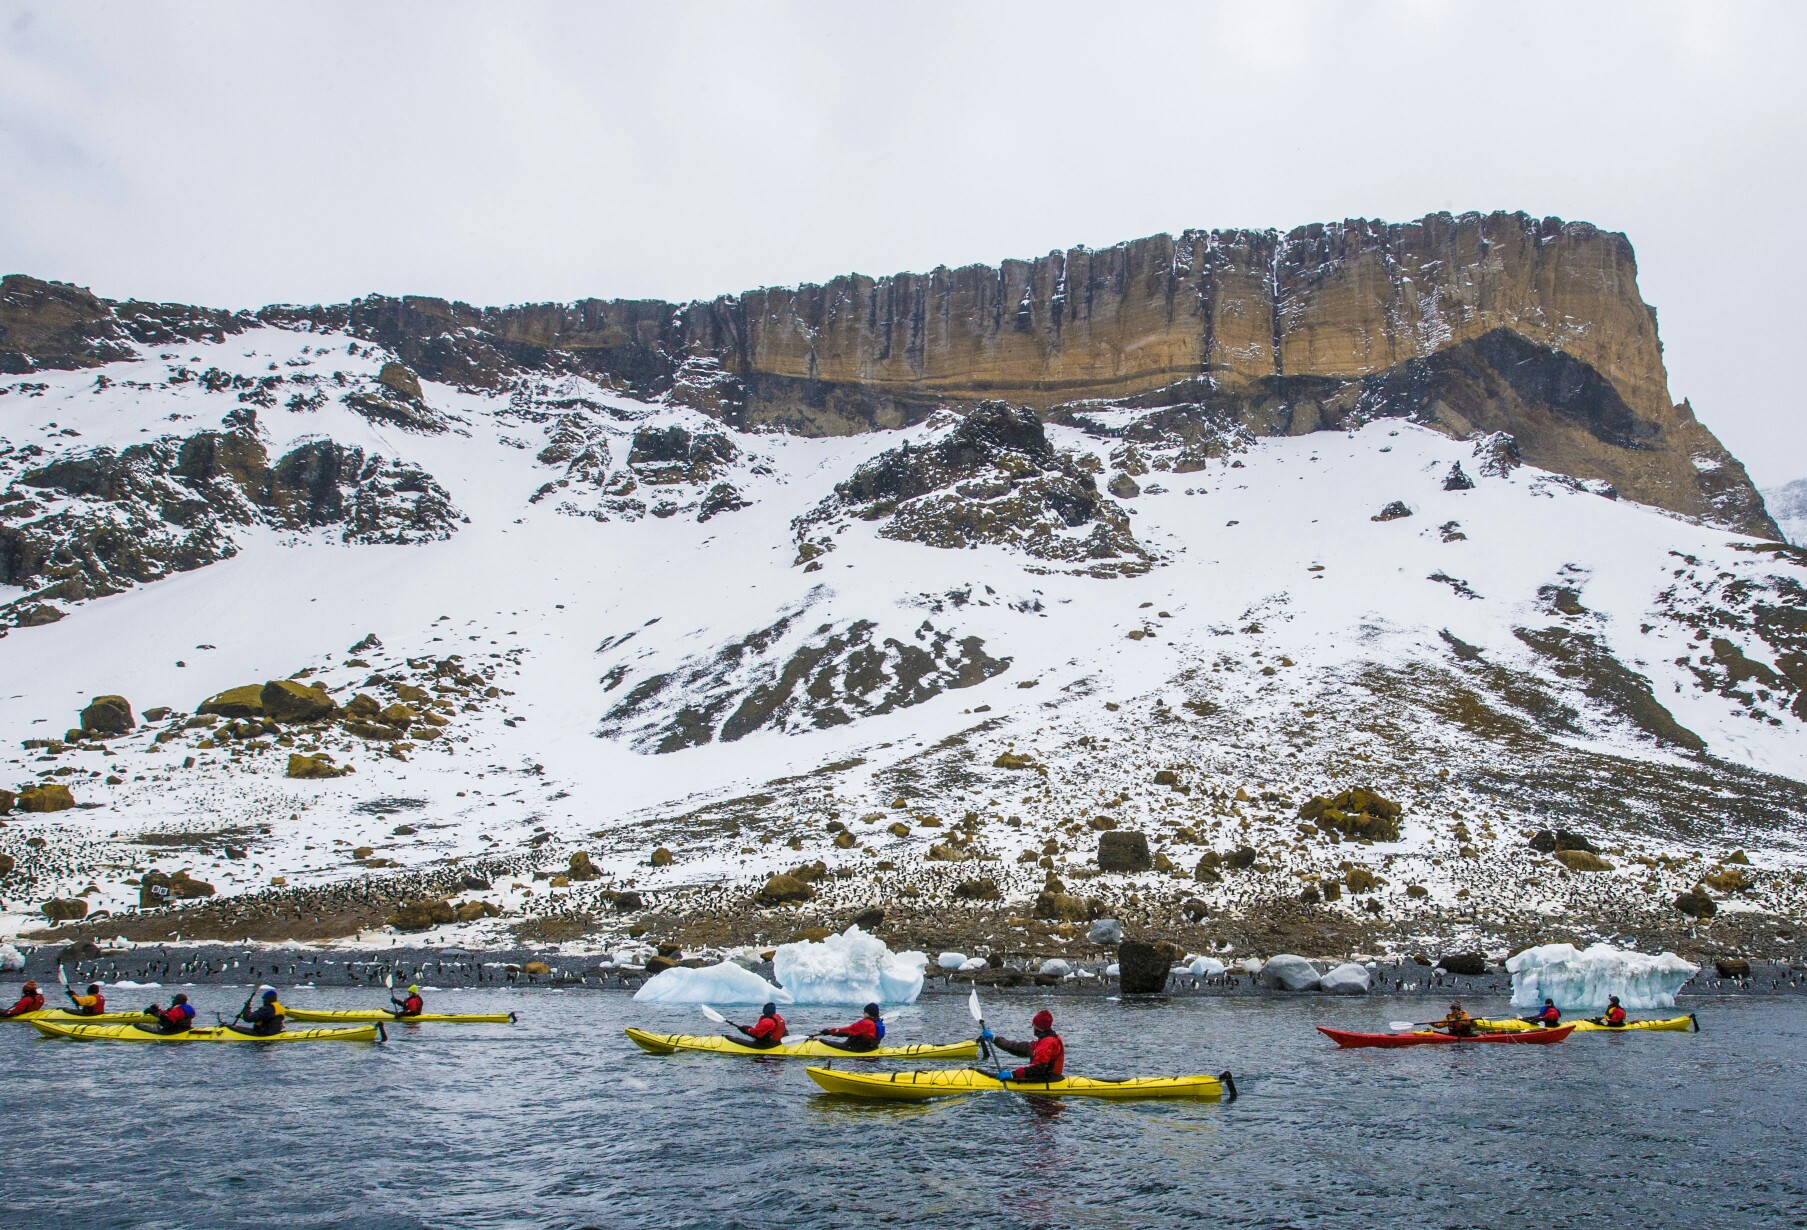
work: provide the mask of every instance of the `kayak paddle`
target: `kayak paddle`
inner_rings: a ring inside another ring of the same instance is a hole
[[[981,1034],[985,1033],[986,1027],[983,1013],[976,986],[971,991],[968,1002],[968,1010],[970,1015],[979,1025]],[[981,1037],[980,1041],[987,1059],[995,1062],[995,1054],[990,1043]]]

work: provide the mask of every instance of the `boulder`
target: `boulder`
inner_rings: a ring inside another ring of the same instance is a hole
[[[353,720],[343,722],[343,727],[347,733],[363,739],[377,741],[397,741],[404,737],[405,732],[396,727],[381,723]]]
[[[996,901],[1002,899],[1002,894],[995,882],[987,878],[976,878],[960,882],[953,891],[954,897],[961,900],[978,901]]]
[[[1402,812],[1400,805],[1364,787],[1345,790],[1333,797],[1314,796],[1299,809],[1300,818],[1314,822],[1322,831],[1339,833],[1353,838],[1387,842],[1398,841],[1400,834],[1400,819]]]
[[[1124,937],[1122,924],[1119,920],[1111,918],[1100,918],[1094,922],[1088,930],[1087,939],[1089,943],[1101,946],[1108,946],[1121,943]]]
[[[17,805],[18,797],[16,792],[0,787],[0,815],[9,812]]]
[[[0,878],[10,875],[16,868],[16,860],[10,855],[0,853]]]
[[[145,710],[142,715],[143,719],[148,722],[160,722],[172,716],[175,712],[168,706],[157,706]]]
[[[457,921],[457,910],[445,899],[437,899],[406,904],[386,919],[388,925],[402,931],[426,931],[437,925],[448,924]]]
[[[1148,841],[1145,834],[1136,831],[1121,830],[1105,832],[1100,838],[1097,860],[1100,871],[1132,873],[1151,870],[1152,862]]]
[[[383,723],[404,728],[421,719],[420,715],[415,709],[406,704],[396,703],[383,708],[377,716]],[[444,724],[442,719],[434,724]]]
[[[30,813],[47,813],[67,810],[76,806],[69,787],[56,783],[45,783],[25,789],[17,795],[17,805],[20,810]]]
[[[1701,883],[1713,891],[1727,894],[1741,892],[1750,887],[1752,882],[1749,876],[1740,868],[1727,866],[1719,869],[1703,877]]]
[[[1319,979],[1318,990],[1326,994],[1341,995],[1367,995],[1371,988],[1370,975],[1364,966],[1351,962],[1345,962],[1334,967]]]
[[[886,914],[882,908],[874,906],[865,908],[856,914],[851,921],[852,924],[869,933],[874,932],[884,924]]]
[[[1437,966],[1452,974],[1466,976],[1479,976],[1488,973],[1488,965],[1484,954],[1470,952],[1466,953],[1447,954],[1438,960]]]
[[[1388,503],[1376,514],[1371,517],[1372,522],[1385,522],[1414,516],[1412,509],[1402,501],[1395,500]]]
[[[1164,943],[1158,944],[1132,939],[1124,939],[1118,946],[1118,961],[1121,992],[1126,995],[1160,994],[1165,991],[1170,969],[1178,953],[1172,946]]]
[[[1200,858],[1195,867],[1194,878],[1197,882],[1210,883],[1216,883],[1221,881],[1221,860],[1215,851],[1210,851]]]
[[[569,859],[569,865],[566,875],[571,882],[583,882],[599,878],[601,873],[595,868],[590,857],[586,851],[573,852]]]
[[[1039,975],[1056,978],[1064,978],[1072,973],[1072,968],[1069,962],[1060,958],[1050,958],[1042,962],[1036,970]]]
[[[674,861],[674,856],[668,848],[661,846],[654,849],[651,854],[649,860],[650,865],[656,867],[664,867],[672,865]]]
[[[367,694],[357,693],[344,707],[344,717],[350,720],[361,722],[373,722],[379,719],[383,708],[379,701]]]
[[[635,912],[645,908],[644,900],[638,892],[629,890],[606,894],[605,898],[614,910],[621,913]]]
[[[484,918],[500,916],[501,912],[499,908],[487,901],[470,901],[459,904],[455,910],[455,916],[458,922],[469,922]]]
[[[288,759],[286,776],[290,778],[307,779],[327,779],[342,776],[351,771],[349,766],[335,766],[326,754],[311,755],[291,753]]]
[[[1597,855],[1583,850],[1562,850],[1558,849],[1552,856],[1569,870],[1578,873],[1612,871],[1614,866]]]
[[[1673,902],[1674,907],[1681,912],[1697,919],[1713,918],[1717,911],[1716,903],[1707,894],[1697,891],[1689,891],[1677,895]]]
[[[104,695],[93,698],[80,712],[81,729],[86,733],[104,736],[122,735],[131,731],[136,725],[130,704],[124,697],[116,695]]]
[[[1729,979],[1739,979],[1750,978],[1752,971],[1749,961],[1741,958],[1726,958],[1716,958],[1714,964],[1715,970],[1720,978]]]
[[[1260,985],[1268,988],[1295,992],[1315,989],[1319,985],[1320,975],[1315,966],[1303,957],[1292,954],[1280,954],[1265,962],[1256,978]]]
[[[213,715],[229,719],[263,717],[262,685],[250,684],[229,689],[205,700],[196,709],[196,715]]]
[[[1380,884],[1379,878],[1368,868],[1354,865],[1345,874],[1343,883],[1351,893],[1362,894],[1374,891]]]
[[[805,902],[813,898],[814,892],[807,884],[793,875],[783,873],[772,875],[754,896],[755,904],[771,906]]]
[[[1032,915],[1036,918],[1051,921],[1077,922],[1086,920],[1090,914],[1089,905],[1080,898],[1061,891],[1045,890],[1038,894],[1031,908]]]
[[[1018,770],[1035,768],[1036,763],[1031,757],[1011,752],[1006,752],[999,755],[993,762],[993,767]]]
[[[53,898],[44,902],[40,908],[46,919],[53,923],[81,920],[88,912],[88,903],[80,898]]]
[[[1465,472],[1460,462],[1455,461],[1444,478],[1443,487],[1444,491],[1457,491],[1473,489],[1475,485],[1473,481]]]
[[[544,962],[534,960],[523,963],[522,972],[531,977],[549,976],[552,972],[551,968]]]
[[[287,724],[303,723],[329,717],[337,711],[338,705],[323,688],[317,685],[307,685],[294,680],[271,680],[261,688],[260,698],[263,714],[275,721]]]

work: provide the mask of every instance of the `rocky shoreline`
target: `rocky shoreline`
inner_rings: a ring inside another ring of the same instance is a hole
[[[48,987],[56,982],[59,964],[72,984],[99,981],[128,995],[139,985],[245,986],[267,981],[282,987],[385,989],[386,976],[401,982],[418,981],[443,990],[488,987],[633,991],[650,975],[648,969],[611,966],[601,954],[573,955],[550,949],[523,948],[484,950],[413,947],[372,950],[300,950],[236,944],[144,945],[109,951],[81,945],[24,948],[25,968],[0,975],[0,987],[14,985],[29,977]],[[1503,996],[1511,992],[1511,978],[1494,962],[1482,973],[1456,973],[1404,957],[1376,962],[1369,997],[1416,999]],[[1103,960],[1078,966],[1081,977],[1053,980],[1010,968],[953,974],[929,965],[923,995],[963,994],[977,984],[989,994],[1023,992],[1099,999],[1122,994],[1118,979],[1102,975]],[[1754,960],[1745,975],[1725,976],[1710,963],[1680,990],[1683,997],[1742,995],[1796,996],[1807,993],[1807,964]],[[1214,979],[1173,972],[1161,994],[1171,997],[1301,998],[1324,993],[1273,989],[1233,969]],[[773,972],[769,959],[751,968],[769,981]],[[712,965],[716,958],[682,958],[674,963]],[[653,972],[674,960],[653,958]]]

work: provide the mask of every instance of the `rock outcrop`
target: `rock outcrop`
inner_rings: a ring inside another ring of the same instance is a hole
[[[818,285],[765,289],[682,305],[650,300],[597,300],[488,309],[430,298],[373,296],[335,307],[270,307],[253,316],[171,305],[107,302],[68,285],[9,276],[0,290],[0,371],[89,366],[132,354],[132,344],[226,334],[258,323],[343,329],[379,344],[398,359],[354,407],[419,431],[443,427],[408,386],[418,376],[494,393],[525,372],[583,374],[637,395],[665,395],[737,426],[776,426],[811,434],[840,434],[920,422],[938,409],[1000,399],[1058,416],[1083,413],[1102,399],[1196,409],[1259,434],[1302,434],[1384,416],[1408,417],[1460,436],[1511,431],[1524,462],[1612,487],[1626,497],[1770,538],[1778,535],[1746,473],[1684,404],[1670,403],[1654,311],[1640,299],[1630,241],[1587,224],[1513,213],[1438,215],[1399,225],[1361,219],[1278,230],[1189,231],[1039,258],[883,277],[849,275]]]

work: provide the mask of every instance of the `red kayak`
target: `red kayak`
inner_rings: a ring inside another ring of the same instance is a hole
[[[1430,1031],[1379,1034],[1344,1031],[1322,1026],[1316,1027],[1341,1047],[1368,1047],[1391,1048],[1430,1044],[1469,1044],[1473,1043],[1546,1045],[1561,1042],[1574,1030],[1573,1024],[1558,1028],[1516,1033],[1483,1033],[1467,1037],[1454,1037],[1448,1034]]]

